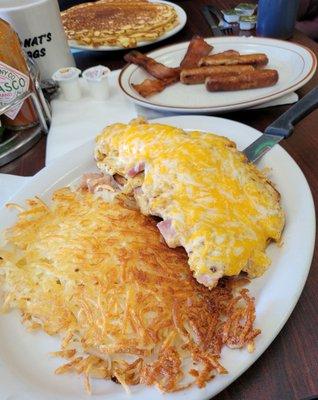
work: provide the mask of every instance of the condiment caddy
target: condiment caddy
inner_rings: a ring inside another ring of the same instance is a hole
[[[38,141],[43,133],[47,134],[51,120],[51,115],[49,107],[46,101],[41,88],[39,72],[36,64],[27,59],[21,48],[18,36],[6,21],[0,19],[0,118],[5,130],[1,129],[0,158],[0,165],[3,165],[24,153]]]
[[[232,24],[232,23],[239,24],[240,30],[250,30],[255,28],[256,22],[256,16],[254,15],[257,5],[252,3],[240,3],[232,9],[222,10],[223,17],[226,22]]]

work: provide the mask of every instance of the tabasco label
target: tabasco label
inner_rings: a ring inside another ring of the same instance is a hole
[[[29,89],[30,78],[26,75],[12,67],[0,61],[0,108],[1,108],[11,102],[19,95],[25,92]],[[14,120],[23,105],[23,101],[16,105],[5,113],[6,116]]]

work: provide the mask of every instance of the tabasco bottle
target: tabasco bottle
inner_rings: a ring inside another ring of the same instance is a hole
[[[19,95],[32,88],[32,84],[24,55],[21,48],[18,36],[8,23],[0,18],[0,109],[15,99]],[[11,109],[5,114],[1,116],[3,124],[9,128],[16,130],[28,128],[34,126],[38,123],[37,115],[30,97],[23,102]]]

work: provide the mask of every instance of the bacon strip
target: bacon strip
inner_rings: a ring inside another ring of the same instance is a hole
[[[199,36],[196,36],[191,39],[187,51],[183,59],[180,64],[180,67],[185,68],[190,68],[198,66],[198,64],[201,58],[207,56],[212,50],[213,48],[214,47],[205,42],[203,38]]]
[[[138,84],[132,84],[133,88],[143,97],[148,97],[162,91],[167,87],[176,82],[180,79],[178,77],[176,78],[166,79],[162,80],[156,79],[145,79],[142,83]]]
[[[158,79],[164,80],[165,79],[178,78],[180,73],[180,68],[170,68],[139,52],[134,50],[130,52],[124,56],[125,61],[138,65],[144,68],[149,74]]]
[[[166,66],[139,52],[134,50],[124,56],[125,61],[141,66],[150,74],[157,79],[146,79],[139,84],[132,84],[133,88],[144,98],[151,96],[162,91],[167,87],[176,82],[179,81],[181,68],[171,68]],[[201,58],[208,55],[211,51],[213,47],[206,43],[202,37],[196,36],[190,42],[185,56],[180,65],[183,68],[188,68],[196,66]]]

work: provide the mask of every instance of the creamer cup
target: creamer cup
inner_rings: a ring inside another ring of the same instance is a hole
[[[235,23],[239,21],[240,15],[235,9],[228,9],[226,10],[222,10],[223,16],[225,21],[229,23]]]
[[[82,75],[86,81],[89,89],[90,94],[94,99],[102,101],[107,99],[109,96],[109,86],[108,77],[110,72],[110,69],[102,65],[98,65],[85,70]]]
[[[81,72],[80,70],[74,67],[69,67],[65,68],[62,68],[58,70],[52,75],[52,79],[58,83],[61,89],[64,96],[65,100],[70,101],[74,101],[79,100],[82,96],[79,83],[79,76]]]
[[[255,28],[256,22],[256,17],[254,16],[241,16],[239,21],[239,25],[241,30],[250,30]]]
[[[235,11],[236,11],[240,14],[246,16],[252,16],[254,13],[257,7],[257,5],[252,3],[240,3],[235,7]]]

